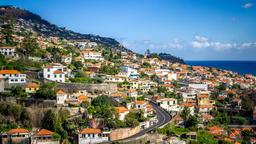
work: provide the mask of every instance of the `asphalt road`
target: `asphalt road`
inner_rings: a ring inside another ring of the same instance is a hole
[[[158,107],[155,103],[151,102],[149,102],[152,106],[156,113],[158,122],[155,124],[143,130],[138,133],[136,133],[136,134],[124,139],[120,140],[117,141],[125,141],[127,140],[136,138],[142,136],[147,133],[158,128],[167,123],[171,120],[172,117],[171,117],[170,113],[169,113],[160,107]]]

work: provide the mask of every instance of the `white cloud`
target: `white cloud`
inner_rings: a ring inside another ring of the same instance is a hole
[[[245,42],[247,43],[242,43],[241,46],[241,48],[256,48],[256,42]]]
[[[243,5],[243,8],[247,8],[245,9],[253,7],[253,4],[251,3],[247,3]]]
[[[237,44],[235,43],[229,43],[215,42],[209,41],[209,39],[208,38],[203,36],[197,36],[199,35],[195,36],[193,41],[191,42],[191,46],[194,48],[213,48],[217,50],[221,50],[235,48],[237,47]]]

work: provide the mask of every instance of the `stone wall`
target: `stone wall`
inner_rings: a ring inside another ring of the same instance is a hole
[[[112,93],[117,92],[117,85],[115,84],[109,84],[105,83],[99,84],[90,84],[74,83],[58,83],[57,87],[60,89],[63,89],[70,92],[78,90],[85,90],[90,93],[97,94],[108,94]]]
[[[161,144],[163,143],[163,139],[165,136],[166,135],[158,134],[146,134],[142,136],[137,138],[127,140],[121,141],[118,143],[127,144],[144,144],[148,143]]]
[[[138,126],[134,128],[124,128],[116,129],[112,131],[111,132],[110,137],[111,141],[113,141],[123,139],[131,136],[139,132],[140,131],[140,127]]]

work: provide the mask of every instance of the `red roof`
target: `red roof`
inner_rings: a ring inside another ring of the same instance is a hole
[[[56,74],[62,74],[64,73],[60,70],[57,70],[52,73]]]
[[[16,70],[0,70],[0,74],[20,74],[20,72]]]
[[[26,88],[39,88],[39,85],[35,83],[28,83],[26,86]]]
[[[101,130],[100,129],[90,128],[86,128],[84,129],[79,133],[84,134],[97,134],[101,133]]]
[[[37,135],[42,135],[40,136],[45,135],[51,135],[55,133],[49,130],[43,129],[42,129],[35,134]]]
[[[7,132],[9,134],[23,133],[29,133],[29,130],[21,128],[15,128],[17,129],[12,129]]]

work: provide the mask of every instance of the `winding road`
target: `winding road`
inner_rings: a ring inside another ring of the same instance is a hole
[[[169,122],[172,118],[170,114],[171,113],[169,113],[165,110],[158,106],[154,102],[150,101],[149,102],[152,106],[156,113],[158,122],[156,124],[152,125],[149,127],[143,130],[142,130],[134,135],[131,136],[121,140],[117,140],[121,142],[122,141],[128,141],[132,139],[134,139],[138,137],[142,136],[147,133],[160,127]]]

